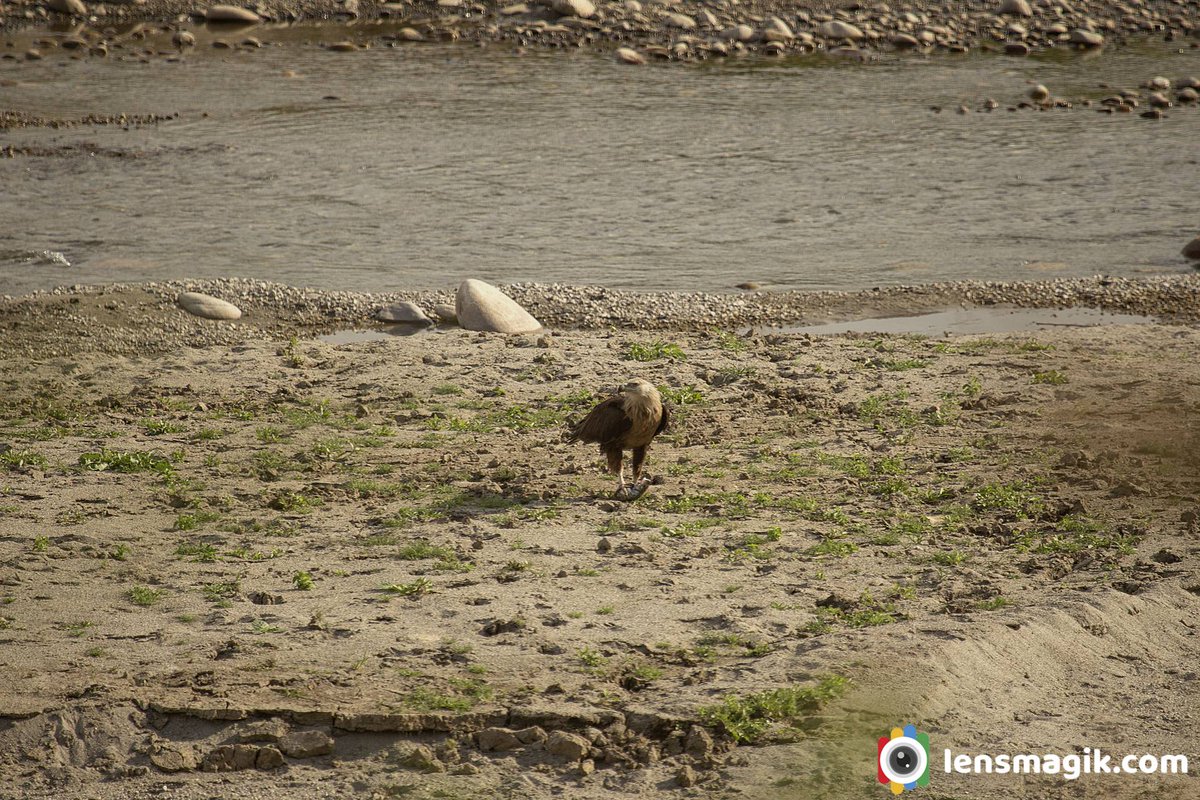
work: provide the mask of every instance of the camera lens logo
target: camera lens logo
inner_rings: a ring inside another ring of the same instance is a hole
[[[889,784],[891,792],[898,795],[905,791],[928,785],[930,779],[929,770],[929,736],[925,733],[918,733],[914,725],[909,724],[902,728],[893,728],[889,737],[881,737],[878,741],[878,779],[880,783]]]

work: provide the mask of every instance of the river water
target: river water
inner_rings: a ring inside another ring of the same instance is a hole
[[[346,38],[345,30],[313,25],[254,30],[268,46],[254,51],[213,50],[206,31],[182,60],[72,59],[53,48],[42,61],[0,60],[0,108],[69,119],[92,113],[179,113],[179,119],[131,130],[107,126],[0,130],[0,146],[70,147],[68,154],[0,159],[0,294],[64,284],[238,275],[330,289],[381,290],[448,287],[467,276],[498,282],[553,281],[636,289],[727,290],[748,279],[770,288],[843,289],[953,279],[1041,279],[1062,275],[1190,272],[1178,250],[1196,234],[1200,152],[1200,109],[1174,109],[1157,121],[1085,110],[1007,112],[1035,79],[1067,99],[1102,98],[1101,82],[1131,88],[1153,76],[1200,75],[1200,51],[1150,41],[1096,55],[888,57],[864,65],[822,57],[626,67],[597,52],[514,53],[508,46],[420,45],[335,54],[317,44]],[[1002,103],[995,113],[954,114],[960,102],[976,107],[988,96]],[[6,51],[21,53],[34,31]]]

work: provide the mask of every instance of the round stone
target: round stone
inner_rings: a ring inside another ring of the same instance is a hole
[[[840,39],[849,39],[855,41],[862,40],[865,36],[862,30],[851,24],[838,20],[833,20],[821,24],[818,28],[819,35],[827,38]]]
[[[219,320],[236,320],[242,316],[242,311],[231,303],[205,294],[194,292],[188,292],[178,295],[177,302],[184,310],[193,315],[208,319]]]
[[[1104,38],[1101,34],[1091,31],[1083,29],[1076,29],[1071,32],[1069,39],[1070,43],[1085,47],[1097,47],[1102,46],[1104,42]]]
[[[1027,0],[1002,0],[999,10],[999,14],[1006,14],[1026,17],[1030,17],[1034,14],[1031,7]]]
[[[375,315],[377,320],[385,322],[407,324],[432,325],[432,321],[418,305],[410,302],[402,302],[380,309]]]
[[[210,22],[251,23],[262,21],[259,15],[248,9],[230,5],[213,5],[205,13],[206,20]]]
[[[628,47],[621,47],[616,50],[616,55],[619,61],[626,64],[635,65],[641,65],[647,63],[645,57],[636,50]]]

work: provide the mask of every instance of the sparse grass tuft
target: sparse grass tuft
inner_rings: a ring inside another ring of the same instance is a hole
[[[646,362],[664,359],[674,361],[684,361],[688,358],[680,346],[673,343],[658,341],[647,343],[634,343],[630,344],[625,354],[625,359]]]
[[[150,471],[166,476],[173,474],[173,466],[169,459],[151,452],[133,451],[127,452],[110,450],[103,447],[99,452],[85,453],[80,456],[79,463],[84,469],[96,471],[111,471],[123,473],[132,473]]]
[[[145,607],[152,606],[161,600],[165,593],[163,590],[138,585],[130,589],[127,595],[131,602],[137,605]]]
[[[12,449],[0,454],[0,465],[12,471],[22,470],[30,468],[44,468],[47,464],[47,459],[39,454],[29,450],[20,450]]]
[[[1043,372],[1035,372],[1032,377],[1032,384],[1062,385],[1069,382],[1067,376],[1056,370],[1050,370]]]
[[[700,719],[707,725],[717,727],[737,743],[751,743],[759,740],[776,724],[785,724],[795,729],[801,728],[809,716],[818,710],[826,703],[840,696],[848,688],[849,679],[836,675],[828,675],[821,678],[817,685],[803,688],[793,687],[770,690],[747,695],[728,695],[720,704],[699,708]]]
[[[407,597],[417,597],[431,592],[434,586],[427,578],[421,577],[409,583],[399,583],[387,584],[382,587],[382,590],[389,593]]]

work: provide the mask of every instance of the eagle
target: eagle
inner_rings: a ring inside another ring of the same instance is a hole
[[[669,422],[669,413],[657,389],[646,380],[633,379],[621,386],[615,394],[595,406],[583,419],[571,426],[568,442],[599,443],[600,452],[607,457],[609,471],[617,477],[616,499],[635,500],[643,494],[652,481],[641,473],[648,446],[656,435],[667,429]],[[626,486],[624,479],[623,450],[632,450],[633,483]]]

